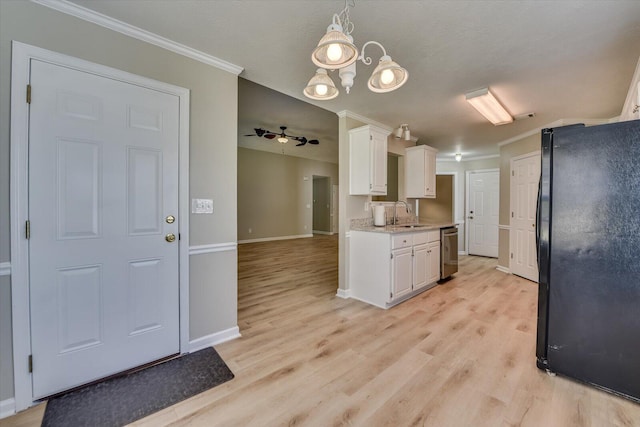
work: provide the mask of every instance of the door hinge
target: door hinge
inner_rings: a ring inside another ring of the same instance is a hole
[[[374,139],[373,138],[371,134],[370,135],[370,140]]]
[[[28,372],[31,373],[33,372],[33,357],[34,356],[30,355],[28,357]]]
[[[31,98],[32,88],[30,84],[28,84],[26,90],[26,102],[29,104],[31,104]]]
[[[393,253],[391,253],[390,258],[393,259]]]
[[[511,212],[511,216],[513,219],[514,215],[514,212]]]
[[[25,236],[27,240],[30,239],[30,220],[26,220],[25,227]]]
[[[515,176],[515,174],[513,170],[512,171],[512,176]]]
[[[511,253],[510,256],[511,259],[513,259],[513,253]]]

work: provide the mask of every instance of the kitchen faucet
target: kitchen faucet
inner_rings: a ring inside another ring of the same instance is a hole
[[[393,224],[396,225],[397,223],[398,218],[397,213],[397,205],[400,203],[404,204],[406,212],[409,213],[410,213],[410,206],[404,201],[398,201],[394,202],[394,211]]]

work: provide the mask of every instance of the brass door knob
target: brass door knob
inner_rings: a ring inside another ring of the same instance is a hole
[[[168,242],[174,242],[176,237],[175,236],[173,233],[170,233],[165,236],[165,240]]]
[[[166,217],[166,222],[169,224],[171,224],[175,222],[175,217],[172,215],[170,215]]]

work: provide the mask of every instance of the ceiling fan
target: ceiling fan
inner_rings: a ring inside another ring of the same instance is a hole
[[[254,136],[263,137],[268,139],[272,139],[277,138],[277,141],[283,144],[288,142],[289,138],[299,143],[295,146],[301,146],[307,144],[319,145],[319,140],[315,139],[308,140],[305,136],[297,136],[287,135],[284,131],[288,128],[285,126],[280,126],[281,132],[279,133],[274,132],[260,128],[254,128],[255,134],[247,134],[244,136]]]

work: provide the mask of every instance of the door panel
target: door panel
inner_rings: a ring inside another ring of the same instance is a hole
[[[413,288],[418,289],[427,285],[428,275],[429,275],[430,259],[429,248],[427,244],[414,246],[413,273]]]
[[[492,171],[490,172],[472,172],[469,177],[470,185],[469,210],[468,214],[469,224],[469,254],[493,257],[498,257],[498,221],[499,199],[499,171]]]
[[[539,154],[512,161],[511,176],[511,193],[512,215],[510,227],[510,248],[511,253],[510,268],[512,273],[536,282],[538,281],[538,272],[536,256],[536,241],[535,230],[537,194],[540,175],[540,155]]]
[[[92,74],[33,60],[31,66],[32,103],[30,107],[29,151],[30,289],[32,351],[34,361],[33,382],[34,398],[41,398],[179,352],[178,244],[165,241],[165,234],[178,234],[178,221],[168,225],[163,218],[178,214],[178,97]]]

